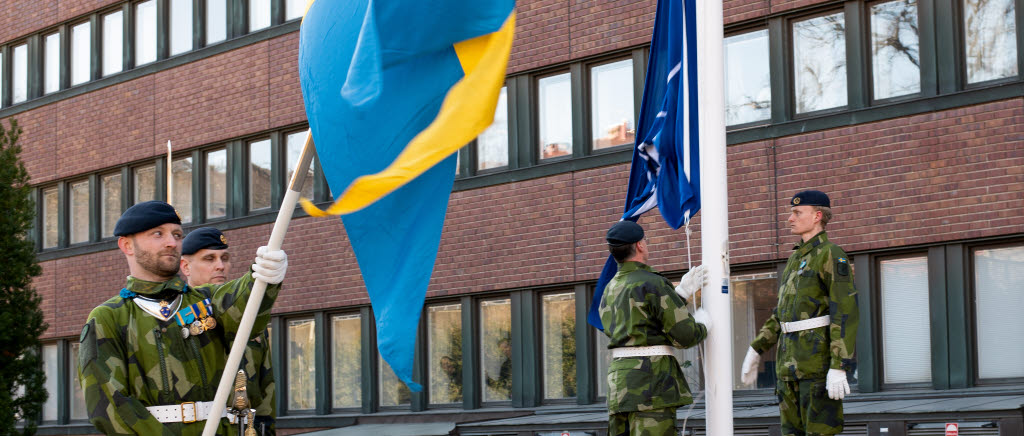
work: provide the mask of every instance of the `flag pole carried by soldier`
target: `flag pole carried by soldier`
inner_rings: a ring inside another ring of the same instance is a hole
[[[810,190],[797,193],[790,201],[791,212],[787,222],[793,233],[802,237],[780,278],[779,300],[777,306],[750,346],[741,368],[743,382],[750,385],[756,381],[761,354],[777,344],[776,371],[782,436],[819,435],[835,435],[843,430],[842,400],[850,391],[846,375],[852,370],[859,316],[852,271],[846,252],[829,240],[824,228],[832,218],[829,197],[823,192]]]
[[[703,264],[686,273],[677,287],[673,288],[671,282],[648,266],[649,251],[642,227],[633,221],[618,221],[608,230],[606,238],[610,253],[618,264],[618,271],[605,288],[599,307],[600,316],[613,358],[607,373],[608,388],[609,436],[628,435],[637,436],[676,435],[676,409],[693,402],[689,387],[673,354],[673,348],[688,348],[696,345],[706,338],[712,323],[704,309],[697,309],[692,317],[686,307],[687,301],[707,283]]]
[[[241,319],[254,284],[258,279],[268,284],[263,300],[252,302],[259,304],[255,333],[264,331],[287,268],[287,257],[283,251],[260,248],[250,271],[237,279],[218,285],[191,287],[178,277],[183,236],[180,218],[169,204],[159,201],[149,201],[134,205],[124,212],[115,225],[114,234],[128,263],[130,273],[125,288],[91,311],[80,336],[78,369],[90,421],[100,432],[110,435],[199,435],[208,419],[216,420],[219,434],[228,434],[231,424],[222,412],[210,417],[218,381],[225,370],[228,349],[240,328]]]
[[[191,231],[184,239],[182,245],[181,272],[186,278],[189,286],[194,288],[205,285],[221,285],[226,282],[231,268],[231,258],[226,236],[218,229],[210,227],[203,227]],[[276,433],[274,427],[276,418],[275,387],[267,329],[263,331],[249,342],[242,359],[242,364],[247,381],[245,391],[248,395],[248,400],[255,412],[255,432],[261,436],[272,436]]]

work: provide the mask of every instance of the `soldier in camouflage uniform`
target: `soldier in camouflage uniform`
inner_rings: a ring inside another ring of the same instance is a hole
[[[231,259],[226,238],[220,230],[210,227],[203,227],[194,230],[185,237],[182,244],[181,273],[185,275],[189,286],[196,287],[208,284],[221,285],[226,282],[231,266]],[[275,383],[271,365],[272,361],[269,348],[268,334],[265,330],[256,337],[248,342],[241,364],[248,378],[246,389],[251,406],[255,411],[255,430],[259,436],[275,436],[276,405],[275,400]]]
[[[840,247],[830,242],[824,229],[832,215],[828,196],[820,191],[802,191],[791,199],[792,212],[788,220],[793,233],[801,236],[802,240],[795,248],[781,277],[778,305],[751,344],[742,366],[742,380],[748,385],[755,381],[761,354],[778,343],[776,366],[777,386],[783,435],[834,435],[843,430],[842,399],[850,392],[846,373],[852,370],[859,315],[852,273],[847,255]]]
[[[262,246],[251,271],[238,279],[219,285],[191,287],[177,276],[183,236],[178,216],[170,205],[157,201],[139,203],[126,211],[114,226],[119,248],[126,256],[131,274],[121,293],[92,310],[81,333],[78,369],[90,421],[101,433],[116,435],[200,435],[227,360],[227,353],[238,329],[252,286],[257,278],[267,282],[266,298],[261,303],[251,338],[264,331],[286,270],[287,260],[282,250],[269,252]],[[212,417],[221,421],[217,434],[226,435],[234,431],[226,418]]]
[[[671,282],[647,265],[649,254],[643,230],[638,224],[630,221],[620,221],[610,228],[606,238],[610,251],[618,264],[618,271],[608,284],[601,299],[599,313],[613,356],[608,372],[609,435],[637,436],[676,435],[676,411],[678,407],[694,402],[689,387],[671,349],[697,346],[706,336],[711,323],[703,309],[698,309],[691,318],[685,303],[704,283],[705,277],[703,265],[688,272],[677,289],[673,289]]]

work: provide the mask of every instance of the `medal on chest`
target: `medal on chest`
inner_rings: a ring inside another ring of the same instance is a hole
[[[202,334],[217,327],[217,323],[213,316],[213,305],[209,298],[184,308],[176,313],[174,317],[179,326],[181,326],[183,338]]]

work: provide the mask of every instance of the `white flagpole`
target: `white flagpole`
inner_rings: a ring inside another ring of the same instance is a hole
[[[715,322],[706,342],[705,362],[706,428],[709,436],[733,436],[733,420],[732,373],[734,368],[731,295],[729,282],[728,207],[724,89],[723,34],[723,11],[722,0],[698,0],[696,8],[698,61],[700,160],[702,203],[701,237],[702,245],[702,264],[706,265],[710,286],[702,292],[702,304]]]
[[[167,188],[166,203],[173,205],[173,184],[172,147],[171,142],[169,139],[167,142]]]
[[[214,436],[218,427],[243,354],[252,330],[253,325],[268,284],[262,280],[256,280],[247,303],[235,340],[232,344],[230,353],[203,431],[203,436]],[[293,213],[297,205],[301,188],[305,182],[315,151],[311,133],[307,137],[297,166],[293,174],[287,191],[284,197],[267,246],[270,251],[280,250],[281,246]]]

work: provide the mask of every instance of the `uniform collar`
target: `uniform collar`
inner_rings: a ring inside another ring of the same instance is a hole
[[[649,266],[641,262],[635,261],[627,261],[618,264],[619,272],[628,273],[637,270],[642,270],[649,271],[653,272],[653,269]]]
[[[817,234],[807,241],[799,243],[794,246],[794,250],[796,250],[802,254],[807,253],[810,249],[818,246],[827,242],[828,242],[828,237],[826,231],[823,230]]]
[[[187,285],[180,277],[176,276],[167,281],[161,282],[154,282],[143,280],[129,276],[125,288],[137,294],[150,297],[163,294],[181,294]],[[168,290],[173,292],[164,292]]]

